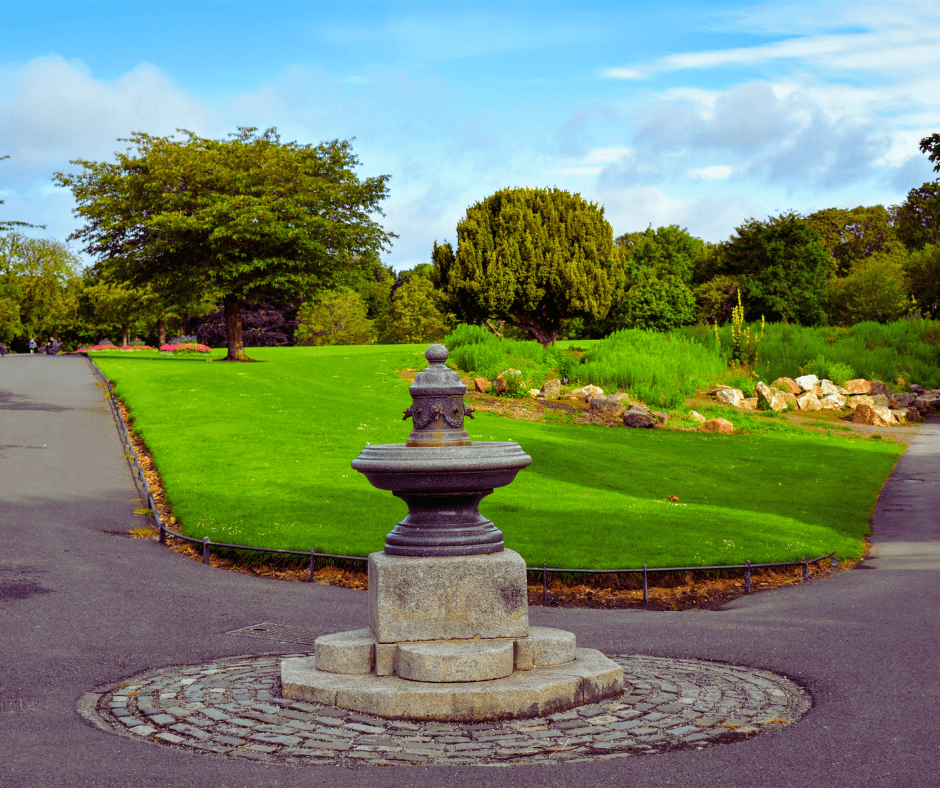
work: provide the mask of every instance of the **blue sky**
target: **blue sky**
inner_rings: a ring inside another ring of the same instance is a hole
[[[69,159],[110,160],[132,130],[162,135],[183,127],[205,137],[223,138],[240,126],[277,127],[283,139],[306,143],[353,138],[362,176],[391,174],[383,224],[399,236],[384,260],[400,270],[429,260],[433,241],[456,241],[456,225],[469,206],[505,186],[563,187],[603,206],[616,234],[676,223],[708,241],[723,241],[745,220],[785,212],[901,202],[909,189],[937,176],[917,142],[940,127],[940,3],[930,0],[746,4],[735,2],[519,2],[435,3],[201,1],[133,4],[104,1],[53,3],[38,1],[5,9],[0,34],[0,153],[11,157],[0,163],[0,217],[47,225],[33,233],[63,239],[76,227],[70,193],[52,184],[54,171],[75,169]]]

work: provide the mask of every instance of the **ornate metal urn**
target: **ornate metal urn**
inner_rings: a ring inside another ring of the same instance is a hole
[[[377,487],[404,499],[410,512],[386,537],[384,551],[368,555],[369,628],[318,636],[313,657],[287,658],[281,662],[282,696],[392,718],[474,722],[530,717],[554,713],[617,695],[623,688],[623,669],[596,650],[578,648],[574,633],[552,628],[529,626],[526,563],[521,555],[504,547],[502,533],[478,511],[480,501],[498,487],[509,484],[532,459],[513,442],[472,442],[462,423],[471,410],[462,401],[466,389],[455,372],[444,366],[449,352],[441,345],[432,345],[425,354],[429,363],[409,389],[414,402],[404,413],[415,421],[407,443],[366,447],[351,465]]]
[[[389,491],[407,503],[409,514],[386,536],[384,552],[390,555],[417,557],[469,556],[500,552],[504,549],[502,533],[479,512],[479,503],[496,488],[509,485],[519,470],[531,464],[531,458],[514,442],[472,442],[463,425],[465,416],[472,418],[472,409],[464,404],[465,387],[456,372],[444,366],[449,354],[444,345],[434,344],[424,354],[430,366],[419,373],[409,391],[414,403],[403,412],[413,419],[413,429],[406,444],[368,445],[352,463],[352,467],[365,475],[373,486]]]

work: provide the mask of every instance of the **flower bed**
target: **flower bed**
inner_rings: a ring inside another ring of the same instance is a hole
[[[100,344],[92,346],[80,346],[77,352],[106,351],[116,350],[123,351],[152,351],[157,349],[142,343],[120,346],[108,343],[109,344]]]
[[[212,349],[207,346],[196,342],[182,342],[166,344],[160,347],[160,352],[167,353],[210,353]]]

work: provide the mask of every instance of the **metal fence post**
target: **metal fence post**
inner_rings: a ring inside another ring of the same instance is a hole
[[[312,548],[310,555],[309,582],[313,583],[315,581],[316,563],[316,555],[315,548]]]
[[[204,536],[203,543],[203,558],[202,563],[207,565],[210,564],[210,555],[209,538]]]
[[[838,568],[839,564],[838,560],[837,555],[838,554],[834,553],[831,560],[831,564],[832,568]]]
[[[644,604],[648,604],[648,582],[647,565],[643,563],[642,567],[643,571],[643,600]]]
[[[808,579],[808,567],[809,565],[807,556],[802,559],[802,573],[801,580],[805,583]]]
[[[159,543],[162,545],[166,545],[166,528],[165,524],[163,520],[158,518],[159,528]]]
[[[547,563],[543,562],[542,584],[543,586],[543,605],[547,603]]]
[[[751,574],[750,561],[746,559],[745,565],[744,584],[744,588],[745,594],[751,594]]]

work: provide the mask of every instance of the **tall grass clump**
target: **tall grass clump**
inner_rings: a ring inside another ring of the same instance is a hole
[[[884,324],[868,321],[849,327],[805,327],[785,323],[767,324],[760,346],[759,357],[751,372],[755,379],[770,381],[782,376],[794,377],[803,374],[813,374],[839,382],[856,377],[881,380],[893,386],[914,383],[930,388],[940,386],[940,322],[918,318],[907,318]],[[708,346],[719,344],[723,350],[733,347],[732,326],[726,323],[711,338],[702,326],[677,329],[671,333]],[[757,323],[751,325],[753,331],[760,331]]]
[[[675,332],[663,333],[638,329],[628,329],[615,332],[586,353],[572,373],[579,382],[590,383],[606,388],[624,390],[649,405],[669,409],[679,408],[685,399],[722,378],[727,372],[727,363],[713,342],[711,347],[685,338]]]
[[[526,388],[540,388],[547,377],[554,375],[565,376],[575,363],[569,355],[559,348],[545,347],[534,341],[500,339],[482,327],[461,324],[443,342],[450,352],[449,361],[459,369],[492,380],[509,368],[521,370]]]

